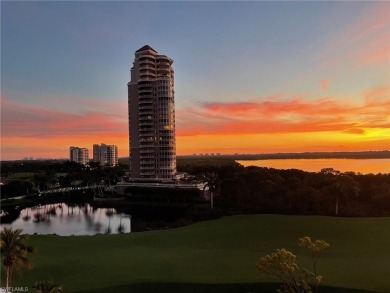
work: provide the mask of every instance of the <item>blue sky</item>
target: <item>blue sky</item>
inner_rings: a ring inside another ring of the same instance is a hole
[[[135,50],[146,44],[174,59],[177,118],[177,135],[190,136],[195,132],[185,130],[191,123],[212,125],[216,122],[214,113],[205,113],[205,105],[216,104],[253,103],[257,105],[265,101],[287,102],[296,99],[315,105],[320,100],[329,99],[340,107],[354,108],[364,106],[365,96],[369,92],[382,89],[379,99],[388,101],[389,72],[388,59],[383,51],[389,47],[389,2],[260,2],[78,2],[74,1],[42,2],[2,2],[1,7],[1,81],[3,111],[11,102],[27,109],[2,116],[2,138],[6,143],[2,148],[2,155],[6,158],[22,157],[26,149],[20,147],[22,137],[33,139],[32,146],[45,136],[55,139],[52,129],[44,127],[40,124],[28,123],[28,119],[13,121],[31,106],[39,113],[43,112],[72,115],[81,119],[80,125],[61,127],[63,146],[53,145],[42,154],[67,154],[66,135],[70,136],[81,128],[85,136],[92,130],[83,128],[82,121],[84,116],[91,112],[116,118],[113,128],[125,135],[127,130],[126,104],[127,100],[127,84]],[[383,137],[389,121],[381,116],[374,120],[381,120],[381,131],[376,141],[383,141],[376,148],[387,148]],[[101,126],[101,137],[112,131],[103,125],[93,124],[94,134],[88,142],[92,146]],[[293,111],[284,114],[283,119],[296,117],[296,123],[302,120],[302,114]],[[188,142],[181,144],[178,136],[178,153],[198,152],[194,149],[184,150]],[[196,136],[220,134],[222,126],[214,131],[196,132]],[[123,137],[119,144],[124,156],[127,152]],[[228,110],[223,114],[242,122],[242,116],[232,117]],[[362,127],[362,122],[357,122],[348,128]],[[54,120],[41,121],[44,125],[58,122]],[[217,146],[211,144],[203,151],[210,151]],[[241,147],[231,145],[231,152]],[[332,149],[344,146],[337,142]],[[361,149],[373,148],[370,143]],[[301,151],[321,146],[313,145]],[[38,146],[33,155],[39,156]],[[30,119],[36,121],[38,114]],[[22,131],[25,122],[26,134]],[[15,154],[11,149],[20,149]]]

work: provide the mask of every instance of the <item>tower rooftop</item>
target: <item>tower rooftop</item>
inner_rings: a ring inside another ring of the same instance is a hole
[[[148,45],[146,45],[144,46],[136,51],[136,52],[140,52],[150,50],[156,52],[154,53],[158,53],[158,52]]]

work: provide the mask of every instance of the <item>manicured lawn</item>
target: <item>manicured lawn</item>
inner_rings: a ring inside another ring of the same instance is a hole
[[[23,271],[22,279],[15,275],[14,286],[31,286],[35,281],[51,278],[63,284],[66,292],[187,292],[266,292],[257,286],[256,262],[262,256],[282,247],[288,248],[298,255],[298,260],[306,259],[303,250],[296,245],[298,238],[305,235],[326,240],[332,245],[323,255],[319,262],[319,271],[325,278],[324,285],[384,292],[390,292],[390,218],[376,218],[362,219],[298,216],[262,215],[228,216],[218,220],[203,222],[177,229],[117,235],[79,236],[64,237],[54,236],[31,236],[28,242],[38,248],[38,254],[31,256],[35,268],[31,271]]]

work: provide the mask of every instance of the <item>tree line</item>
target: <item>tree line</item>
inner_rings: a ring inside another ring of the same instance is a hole
[[[11,162],[2,162],[2,178],[4,185],[1,185],[1,197],[4,198],[35,194],[39,191],[42,191],[54,188],[67,187],[73,187],[100,184],[114,184],[120,180],[128,170],[128,166],[123,164],[114,167],[102,166],[97,162],[92,162],[87,166],[75,162],[65,161],[26,161],[24,162],[15,161]]]
[[[368,216],[390,216],[390,174],[368,174],[364,175],[352,172],[341,173],[331,168],[324,169],[319,173],[307,172],[296,169],[283,170],[260,167],[244,167],[230,158],[218,157],[210,158],[188,157],[178,157],[177,166],[178,171],[194,175],[195,179],[206,180],[212,178],[213,192],[216,196],[214,206],[224,214],[247,213],[271,213],[309,215]],[[122,179],[128,170],[128,165],[122,164],[116,167],[105,167],[95,163],[85,166],[69,161],[61,162],[2,162],[2,180],[9,178],[7,184],[1,186],[1,198],[31,194],[38,190],[44,190],[57,186],[61,187],[82,186],[97,184],[114,184]],[[15,179],[14,174],[23,174]]]
[[[260,167],[243,167],[233,160],[188,159],[178,161],[178,170],[201,176],[205,174],[215,174],[218,179],[218,189],[216,193],[220,195],[215,198],[215,206],[219,208],[225,213],[272,213],[306,215],[368,216],[390,216],[390,174],[369,174],[363,175],[352,172],[342,173],[331,168],[324,169],[319,173],[307,172],[296,169],[283,170]]]

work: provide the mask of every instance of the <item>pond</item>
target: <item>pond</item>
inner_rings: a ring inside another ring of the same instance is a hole
[[[118,213],[114,208],[99,208],[93,207],[87,203],[78,204],[56,203],[57,204],[41,205],[23,209],[16,220],[9,224],[0,224],[1,229],[4,227],[11,227],[14,229],[22,229],[25,234],[56,234],[61,236],[80,235],[112,234],[123,233],[127,233],[131,232],[131,216],[123,213]]]

